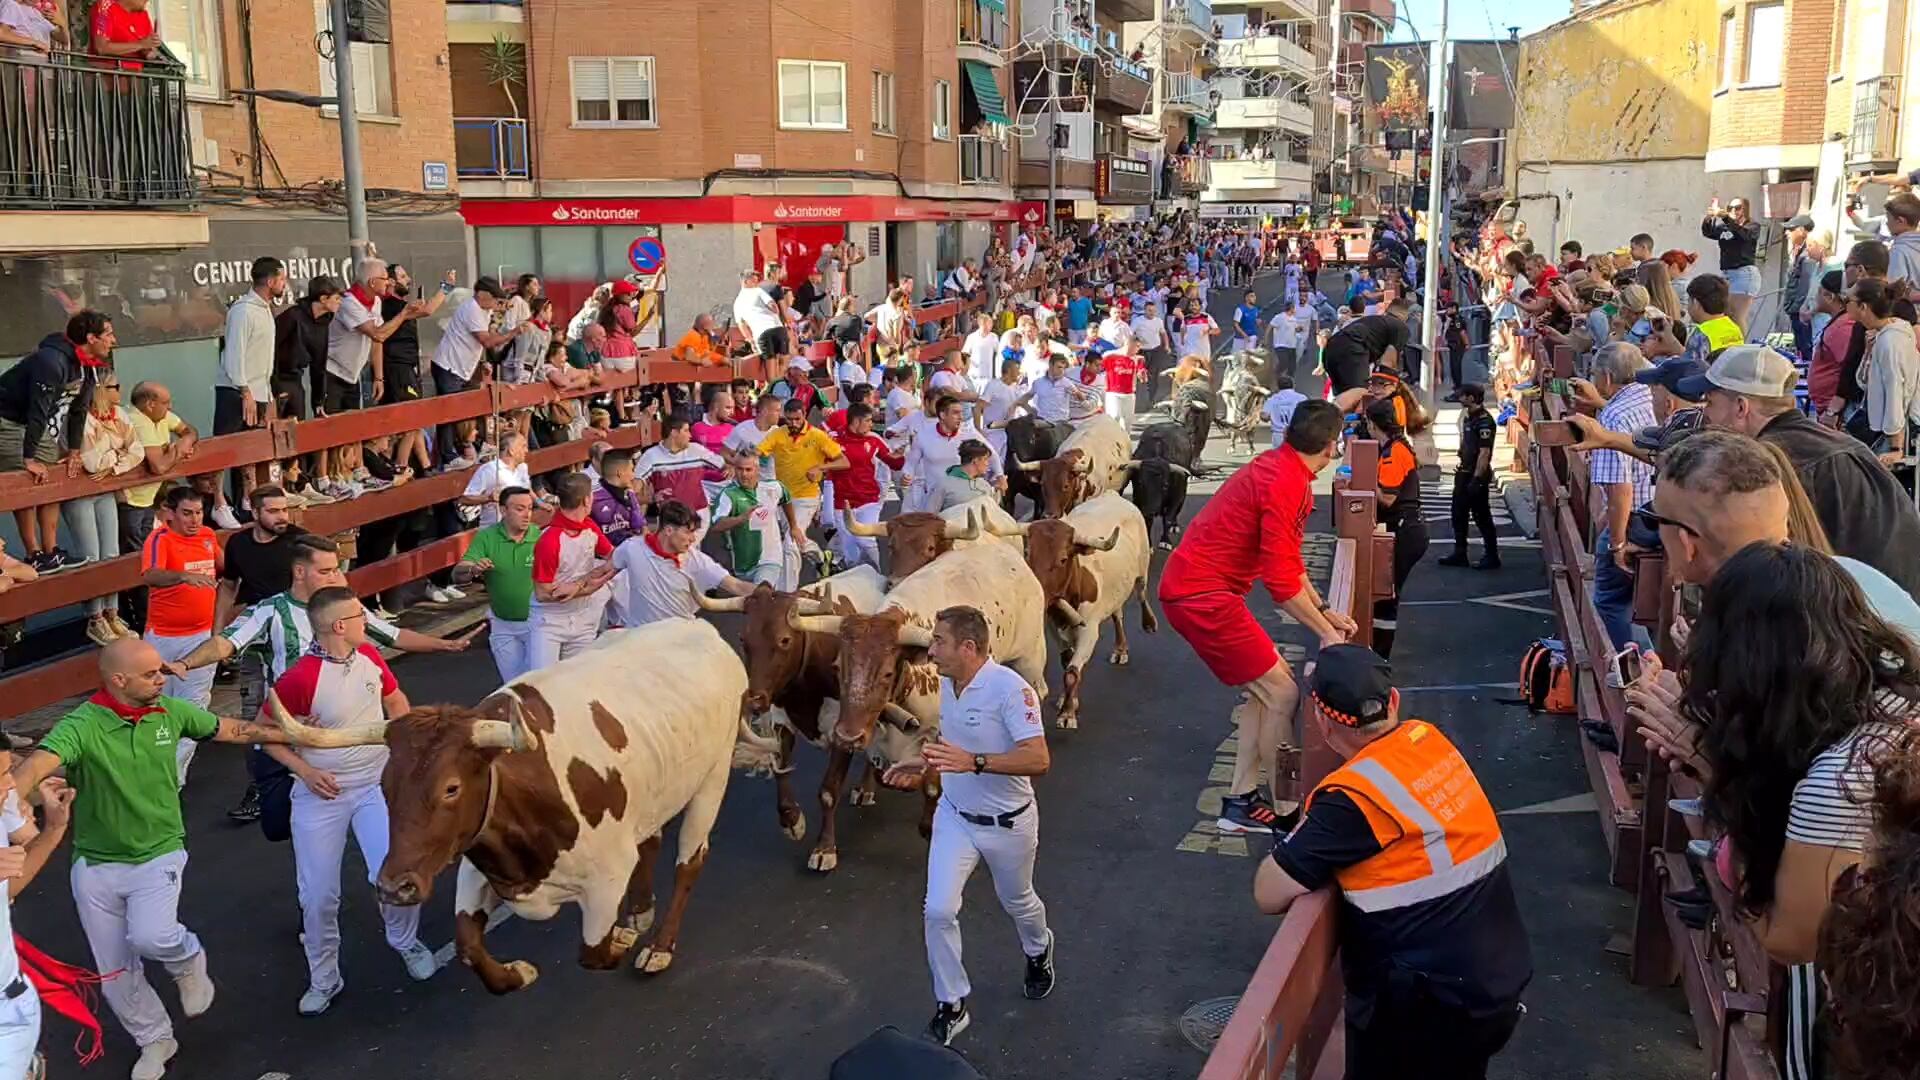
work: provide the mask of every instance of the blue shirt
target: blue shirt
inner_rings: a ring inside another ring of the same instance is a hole
[[[1234,318],[1236,324],[1244,336],[1257,338],[1259,325],[1259,308],[1250,306],[1242,305],[1235,309]]]
[[[1067,325],[1070,330],[1086,330],[1090,325],[1093,308],[1093,300],[1088,297],[1078,297],[1069,302],[1067,306]]]
[[[1349,290],[1346,298],[1348,304],[1367,293],[1375,291],[1377,287],[1368,277],[1358,277]]]

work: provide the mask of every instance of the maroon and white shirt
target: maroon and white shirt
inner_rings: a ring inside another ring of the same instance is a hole
[[[550,585],[583,577],[591,571],[596,561],[607,558],[614,552],[614,546],[590,517],[577,521],[556,513],[550,525],[542,530],[533,548],[532,579],[536,584]],[[537,594],[531,606],[532,616],[567,616],[604,607],[610,596],[608,588],[603,586],[593,592],[556,602],[538,600]]]
[[[327,728],[379,722],[383,716],[382,699],[398,690],[398,682],[373,644],[367,642],[342,661],[314,651],[302,656],[275,684],[275,691],[285,708],[294,715],[308,717],[310,725]],[[339,748],[299,748],[300,756],[314,767],[331,773],[344,790],[378,784],[389,753],[384,744]]]

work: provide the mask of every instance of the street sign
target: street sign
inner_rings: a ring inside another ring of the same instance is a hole
[[[423,191],[442,192],[449,190],[450,184],[450,172],[447,163],[427,161],[423,163]]]
[[[1203,203],[1199,206],[1198,215],[1201,219],[1283,217],[1293,216],[1297,211],[1297,204],[1289,202],[1266,202],[1262,203]]]
[[[629,260],[635,271],[642,274],[657,274],[665,268],[666,254],[663,241],[656,236],[642,236],[634,241],[629,248]]]

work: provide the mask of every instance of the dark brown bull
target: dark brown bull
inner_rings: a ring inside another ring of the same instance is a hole
[[[969,524],[963,526],[947,521],[940,513],[910,512],[873,525],[861,524],[849,514],[844,515],[843,525],[854,535],[868,538],[883,537],[889,539],[889,560],[888,581],[897,583],[951,549],[955,541],[974,541],[980,537],[980,524],[969,514]]]
[[[1061,518],[1081,502],[1097,493],[1089,477],[1090,469],[1083,450],[1074,447],[1044,461],[1017,463],[1020,470],[1038,474],[1041,497],[1040,517]]]

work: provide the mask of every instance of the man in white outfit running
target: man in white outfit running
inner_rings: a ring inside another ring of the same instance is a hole
[[[966,1004],[971,988],[962,960],[962,942],[958,919],[964,886],[978,863],[985,860],[1002,906],[1013,919],[1026,958],[1024,993],[1030,999],[1045,998],[1054,986],[1054,937],[1046,922],[1045,907],[1032,886],[1038,839],[1038,813],[1030,777],[1046,774],[1051,763],[1036,692],[1020,675],[990,659],[990,631],[983,613],[971,606],[952,606],[938,612],[928,655],[941,673],[941,735],[923,749],[924,765],[893,766],[886,778],[891,786],[913,786],[914,774],[930,767],[940,773],[943,793],[933,821],[924,912],[924,930],[937,1009],[927,1028],[927,1037],[946,1046],[971,1023]]]
[[[339,963],[342,859],[350,829],[371,877],[378,874],[387,852],[390,823],[380,780],[389,754],[385,744],[324,749],[271,746],[265,752],[293,772],[299,783],[291,791],[290,826],[310,985],[297,1004],[301,1016],[320,1016],[345,986]],[[335,729],[378,722],[406,714],[410,705],[387,664],[367,638],[365,608],[347,587],[334,586],[321,589],[309,599],[308,610],[314,636],[312,649],[276,682],[274,691],[284,708],[316,727]],[[431,978],[438,966],[432,951],[418,940],[419,906],[380,906],[387,943],[401,955],[409,975],[417,981]]]

